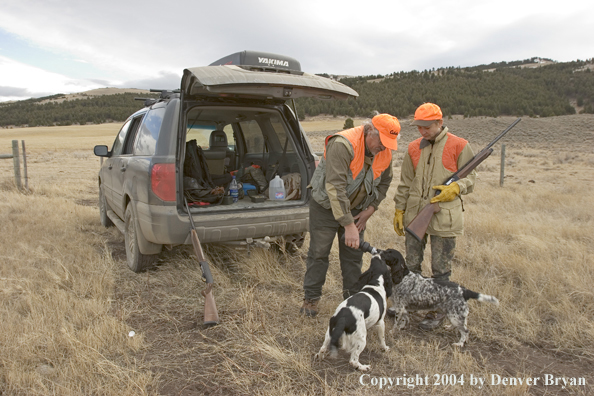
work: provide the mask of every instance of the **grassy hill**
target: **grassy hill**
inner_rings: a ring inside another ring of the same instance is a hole
[[[594,58],[589,60],[558,63],[549,59],[532,58],[521,61],[495,63],[464,68],[450,67],[420,71],[396,72],[384,76],[380,75],[351,77],[324,75],[339,80],[359,92],[360,98],[343,101],[323,101],[307,98],[297,99],[297,106],[300,119],[321,114],[352,117],[368,117],[373,110],[390,113],[400,117],[410,116],[419,105],[428,101],[439,103],[446,117],[459,114],[465,117],[490,116],[521,116],[544,117],[594,112]],[[120,90],[111,88],[72,95],[59,94],[48,97],[0,104],[0,127],[17,126],[45,126],[83,124],[95,124],[124,121],[129,115],[143,106],[143,102],[133,100],[137,96],[147,97],[156,95],[140,90]]]

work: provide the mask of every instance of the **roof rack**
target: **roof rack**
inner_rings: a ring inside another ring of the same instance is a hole
[[[168,99],[172,97],[173,95],[178,94],[180,93],[180,89],[171,90],[157,89],[151,89],[148,91],[153,92],[159,92],[160,94],[159,98],[145,98],[137,97],[133,99],[135,100],[139,100],[144,101],[144,106],[147,107],[151,106],[161,100]]]

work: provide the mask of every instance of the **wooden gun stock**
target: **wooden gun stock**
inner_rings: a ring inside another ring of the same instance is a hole
[[[217,325],[220,322],[216,305],[212,291],[214,281],[210,269],[209,265],[204,256],[199,239],[197,235],[190,210],[186,200],[185,202],[191,226],[191,238],[194,251],[197,257],[202,271],[202,275],[206,283],[206,288],[200,293],[205,297],[204,306],[204,318],[203,322],[204,326],[208,327]]]
[[[434,214],[440,211],[439,203],[433,203],[425,206],[417,215],[405,229],[408,232],[413,236],[420,242],[424,237],[426,233],[432,217]]]

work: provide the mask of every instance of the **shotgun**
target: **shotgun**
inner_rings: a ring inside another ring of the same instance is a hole
[[[184,197],[185,206],[190,220],[191,230],[191,238],[194,251],[198,259],[202,272],[202,276],[206,283],[206,288],[200,293],[205,297],[204,308],[204,326],[209,327],[217,325],[219,322],[219,318],[212,290],[214,281],[210,269],[209,265],[204,256],[198,236],[195,227],[191,212],[186,198]]]
[[[492,141],[461,168],[443,183],[443,185],[448,185],[467,176],[469,174],[493,152],[492,146],[498,141],[518,123],[522,120],[518,118]],[[405,229],[408,232],[420,242],[424,237],[433,215],[441,210],[438,202],[431,204],[427,204],[408,225]],[[435,195],[437,196],[441,190],[437,190]]]

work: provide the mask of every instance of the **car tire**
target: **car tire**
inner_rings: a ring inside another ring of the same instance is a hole
[[[114,224],[111,219],[107,216],[107,210],[110,209],[106,201],[102,186],[100,184],[99,189],[99,205],[100,217],[100,221],[103,226],[107,228],[114,226]]]
[[[131,202],[127,207],[125,213],[125,232],[124,232],[126,256],[128,267],[134,272],[138,273],[152,266],[155,262],[158,255],[145,255],[140,252],[137,233],[141,231],[137,227],[137,222],[136,217]]]

